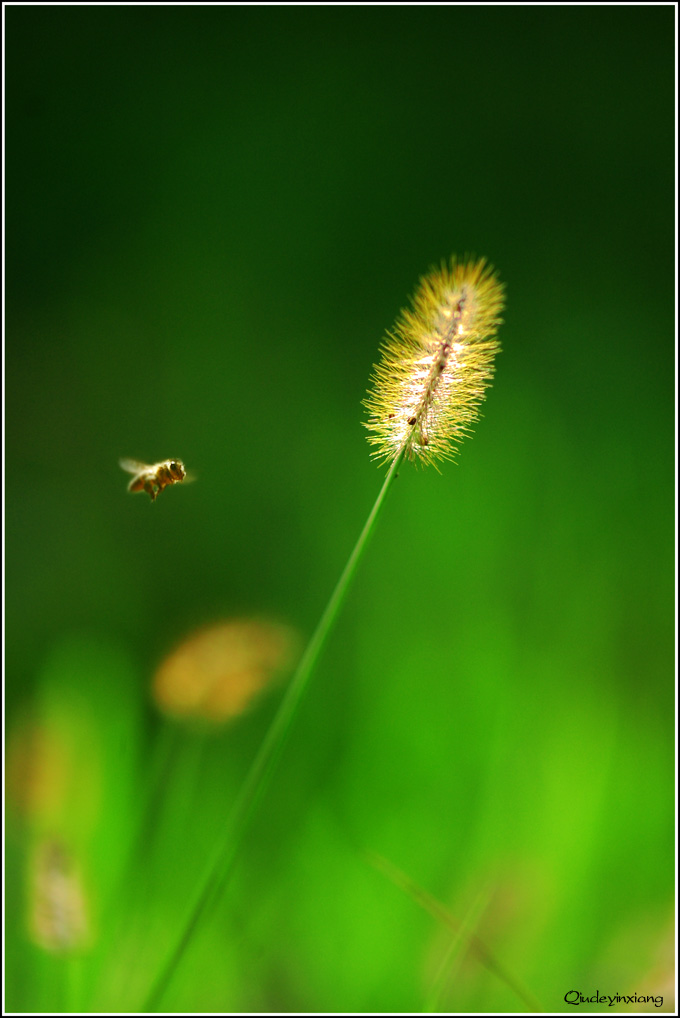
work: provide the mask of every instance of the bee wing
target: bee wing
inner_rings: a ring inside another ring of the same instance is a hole
[[[121,458],[119,462],[120,467],[125,471],[136,475],[148,469],[148,465],[144,463],[126,458]]]

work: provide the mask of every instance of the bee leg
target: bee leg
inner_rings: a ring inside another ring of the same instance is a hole
[[[154,484],[153,480],[149,479],[144,482],[144,490],[150,497],[152,502],[155,501],[157,493]]]

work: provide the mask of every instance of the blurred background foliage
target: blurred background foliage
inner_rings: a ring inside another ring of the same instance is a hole
[[[364,855],[378,852],[444,904],[551,1011],[567,1011],[566,992],[662,994],[672,1010],[674,549],[674,6],[276,8],[220,6],[11,6],[6,9],[6,509],[8,826],[7,1007],[11,1010],[138,1010],[282,693],[277,688],[229,723],[206,732],[161,718],[149,695],[155,667],[195,627],[243,616],[273,618],[309,636],[377,493],[383,473],[370,463],[360,407],[381,338],[423,272],[452,253],[487,255],[507,284],[508,302],[496,379],[475,436],[441,473],[404,467],[219,908],[200,932],[164,999],[170,1011],[524,1011],[517,994]],[[199,479],[158,498],[127,495],[121,455],[148,461],[180,456]]]

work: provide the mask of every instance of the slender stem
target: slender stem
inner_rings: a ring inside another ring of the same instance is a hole
[[[441,903],[386,859],[374,853],[367,853],[368,861],[385,874],[394,884],[402,889],[417,903],[435,918],[450,928],[456,935],[466,939],[471,950],[475,953],[482,964],[508,986],[525,1004],[530,1012],[542,1013],[544,1009],[534,996],[498,960],[475,933],[468,929],[468,922],[461,922]]]
[[[405,446],[393,461],[375,503],[322,616],[309,642],[268,731],[253,762],[228,820],[224,838],[218,845],[203,878],[187,921],[171,953],[152,987],[144,1009],[148,1013],[157,1008],[170,980],[202,918],[225,884],[252,816],[270,780],[288,737],[294,718],[320,655],[345,599],[350,585],[373,531],[388,492],[405,455]]]

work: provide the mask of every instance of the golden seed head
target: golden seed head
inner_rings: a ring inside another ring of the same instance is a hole
[[[157,705],[165,713],[174,717],[214,723],[225,722],[243,713],[262,690],[279,674],[290,666],[298,645],[297,635],[286,626],[259,620],[237,619],[214,625],[188,636],[158,667],[153,682],[153,694]]]
[[[410,459],[419,458],[424,464],[454,458],[456,448],[479,415],[479,405],[492,378],[494,357],[500,348],[496,335],[504,300],[504,286],[484,259],[458,262],[455,258],[423,277],[408,309],[403,310],[383,343],[381,361],[374,369],[372,390],[363,403],[369,411],[369,442],[377,447],[372,456],[382,462],[391,462],[403,449]]]
[[[66,954],[88,945],[89,937],[85,895],[81,875],[75,859],[65,845],[54,839],[46,839],[37,845],[32,862],[30,931],[34,942],[50,953]]]

